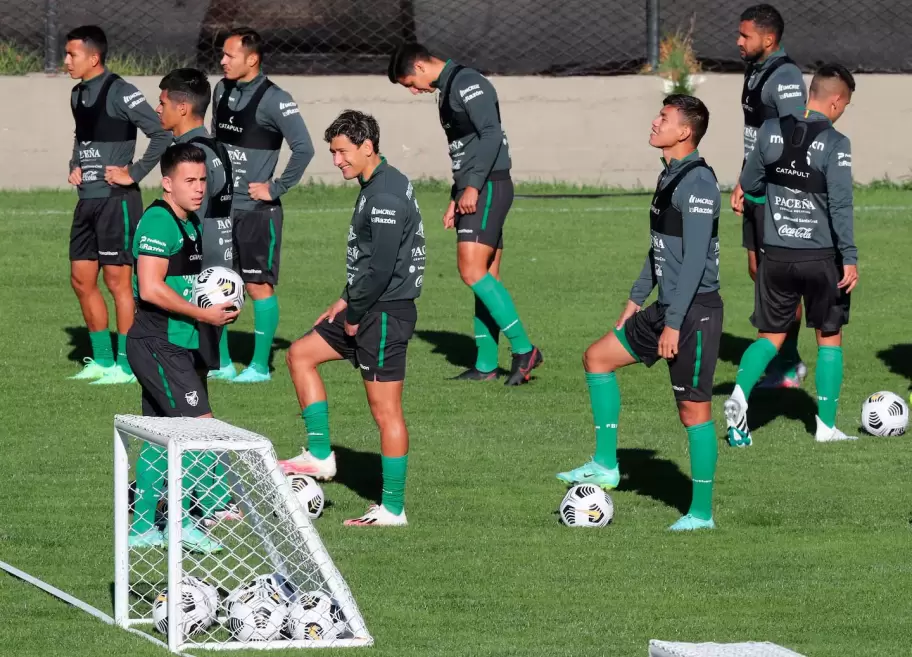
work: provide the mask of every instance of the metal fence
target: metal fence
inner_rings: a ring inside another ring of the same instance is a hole
[[[463,0],[213,0],[0,0],[0,73],[59,69],[63,51],[63,37],[71,27],[88,23],[98,24],[106,30],[111,50],[126,73],[160,73],[176,64],[194,65],[213,72],[217,69],[221,39],[230,28],[247,24],[262,33],[267,45],[267,68],[270,73],[307,74],[380,74],[385,72],[388,53],[402,40],[418,39],[436,53],[464,61],[488,73],[522,75],[633,74],[658,57],[660,41],[670,33],[692,27],[693,51],[705,71],[741,70],[736,47],[738,14],[752,0]],[[838,61],[859,72],[912,72],[912,49],[905,45],[912,30],[912,3],[893,0],[774,0],[786,20],[785,47],[806,71],[823,61]]]

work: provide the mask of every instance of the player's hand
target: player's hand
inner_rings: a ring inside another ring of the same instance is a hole
[[[843,289],[844,287],[846,294],[851,293],[857,284],[858,280],[858,276],[857,265],[843,265],[843,278],[837,285],[838,288]]]
[[[739,182],[735,187],[731,194],[730,199],[731,208],[734,213],[739,216],[743,215],[744,196],[742,187]]]
[[[248,191],[250,198],[260,201],[268,202],[273,200],[269,190],[269,182],[258,183],[252,182],[248,184]]]
[[[666,326],[663,331],[659,339],[658,346],[658,355],[665,359],[671,360],[676,357],[678,353],[679,331],[670,327]]]
[[[640,310],[640,306],[636,304],[632,301],[628,299],[627,305],[616,323],[616,328],[620,329],[626,322],[626,321]]]
[[[82,184],[82,174],[81,167],[75,167],[70,173],[68,179],[68,183],[75,186]]]
[[[344,327],[345,334],[351,337],[355,337],[357,334],[359,326],[357,323],[353,325],[346,321],[345,320]]]
[[[200,309],[199,318],[200,321],[216,326],[222,326],[235,320],[239,316],[239,311],[234,309],[234,304],[227,302],[226,303],[215,305],[205,309]]]
[[[330,306],[324,313],[320,315],[314,323],[315,326],[321,323],[324,319],[328,319],[329,323],[333,323],[336,316],[340,313],[344,312],[347,308],[347,303],[344,299],[340,299]]]
[[[447,209],[443,216],[443,225],[445,229],[449,230],[455,228],[455,211],[456,205],[455,201],[451,201],[449,204]]]
[[[105,181],[110,185],[129,186],[134,184],[134,181],[128,172],[128,167],[124,166],[123,167],[109,166],[105,168]]]
[[[479,190],[473,187],[466,187],[457,204],[459,214],[468,215],[476,213]]]

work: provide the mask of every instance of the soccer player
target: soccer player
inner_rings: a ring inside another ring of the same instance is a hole
[[[278,283],[283,221],[281,196],[299,182],[314,153],[313,145],[297,104],[290,96],[261,73],[263,50],[261,37],[250,28],[239,28],[231,31],[224,43],[221,63],[225,76],[216,86],[213,98],[212,131],[217,141],[225,145],[231,158],[234,179],[233,220],[234,253],[248,294],[253,299],[255,341],[253,357],[249,366],[237,376],[229,358],[223,360],[224,367],[211,373],[214,378],[231,380],[237,383],[256,383],[270,380],[269,355],[279,320],[279,307],[274,288]],[[291,149],[291,156],[280,178],[273,179],[283,138]]]
[[[133,252],[137,264],[132,283],[138,310],[127,340],[128,358],[142,389],[142,413],[146,416],[212,418],[204,376],[205,370],[198,358],[199,322],[220,326],[236,318],[238,314],[226,302],[203,310],[189,301],[195,277],[201,272],[202,238],[200,222],[195,213],[201,206],[206,190],[206,153],[195,144],[183,143],[168,147],[161,159],[163,198],[152,203],[142,216],[134,237]],[[147,443],[142,448],[137,466],[137,496],[129,540],[131,547],[161,547],[168,539],[155,526],[155,510],[167,469],[167,453],[163,448]],[[190,549],[201,552],[219,551],[223,547],[194,524],[189,514],[191,496],[188,490],[183,497],[185,514],[181,541]]]
[[[504,247],[503,228],[513,200],[513,185],[510,175],[511,161],[507,139],[502,127],[498,98],[493,85],[476,70],[432,56],[425,46],[409,42],[399,47],[391,58],[388,71],[390,81],[408,88],[413,94],[439,92],[439,116],[448,142],[454,181],[449,205],[443,217],[444,227],[457,232],[457,264],[463,282],[471,288],[475,296],[474,332],[477,348],[476,365],[454,378],[485,381],[498,379],[498,338],[501,330],[509,339],[513,356],[511,371],[504,384],[513,386],[528,382],[532,371],[544,361],[540,350],[531,343],[511,297],[498,277]]]
[[[407,525],[404,501],[409,442],[401,401],[406,369],[406,350],[417,320],[416,300],[421,292],[426,259],[426,249],[423,224],[412,183],[380,154],[379,126],[374,118],[359,111],[346,110],[326,129],[324,137],[344,180],[357,179],[361,187],[348,232],[347,261],[347,283],[340,298],[318,317],[312,329],[288,349],[287,360],[310,443],[300,456],[280,462],[286,473],[299,473],[325,480],[336,476],[336,460],[330,446],[327,394],[316,366],[329,361],[348,359],[361,373],[371,411],[380,431],[383,483],[381,504],[371,506],[362,517],[344,522],[350,526]]]
[[[766,119],[787,116],[803,108],[807,97],[806,87],[800,70],[785,52],[780,43],[784,30],[784,21],[780,13],[771,5],[762,4],[749,7],[740,15],[738,46],[741,57],[747,64],[742,95],[742,105],[744,116],[744,161],[756,145],[758,129]],[[734,212],[743,216],[743,246],[748,250],[748,267],[751,278],[756,279],[757,262],[762,253],[765,195],[765,190],[758,190],[756,195],[746,193],[738,183],[731,194],[731,205]],[[798,354],[798,335],[800,327],[801,310],[799,306],[780,353],[772,363],[760,387],[799,388],[808,370]]]
[[[816,330],[818,349],[816,380],[818,404],[816,441],[827,442],[855,439],[835,428],[838,401],[843,375],[842,328],[849,320],[850,294],[858,282],[857,257],[853,226],[852,156],[849,139],[833,127],[850,102],[856,85],[850,72],[840,65],[823,65],[813,76],[807,108],[798,113],[765,121],[758,132],[756,148],[749,155],[739,181],[747,195],[766,191],[763,240],[764,255],[758,266],[752,322],[758,331],[758,339],[747,349],[740,363],[734,391],[725,404],[729,444],[747,447],[752,441],[746,419],[748,397],[767,365],[782,347],[797,308],[803,299],[807,326]]]
[[[161,127],[157,117],[141,92],[105,67],[107,44],[105,33],[95,25],[76,27],[66,35],[66,67],[70,77],[81,81],[72,89],[70,103],[75,122],[75,136],[68,183],[77,187],[79,199],[75,209],[70,238],[71,283],[80,304],[92,347],[92,357],[84,359],[85,367],[71,379],[92,380],[93,384],[135,383],[125,351],[126,335],[133,321],[134,307],[131,285],[132,258],[130,244],[144,206],[138,184],[155,166],[172,138]],[[107,306],[98,285],[99,267],[115,303],[118,346],[116,362],[112,350]],[[138,127],[151,140],[140,162],[133,163]]]
[[[683,95],[666,96],[661,112],[653,122],[649,145],[662,150],[664,169],[660,175],[650,209],[651,244],[640,275],[632,287],[628,301],[614,329],[589,347],[583,358],[596,432],[596,447],[593,461],[556,477],[567,484],[590,483],[608,489],[617,488],[621,477],[616,453],[620,400],[615,370],[641,361],[649,368],[660,359],[668,360],[671,383],[681,420],[688,434],[693,491],[690,511],[669,528],[675,531],[713,528],[712,493],[717,456],[717,442],[711,412],[713,379],[723,324],[723,306],[719,291],[719,252],[718,227],[721,199],[714,173],[696,150],[708,127],[709,112],[700,99]],[[642,305],[657,285],[659,300],[643,310]]]

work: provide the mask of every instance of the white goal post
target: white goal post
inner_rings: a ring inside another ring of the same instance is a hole
[[[222,650],[369,646],[374,643],[352,595],[277,462],[272,444],[267,438],[217,419],[159,418],[117,414],[114,424],[114,521],[115,563],[114,622],[123,627],[138,627],[156,634],[153,612],[156,598],[165,591],[183,591],[181,583],[185,577],[196,577],[215,587],[218,601],[208,605],[213,619],[208,626],[188,628],[180,595],[167,595],[167,643],[172,652],[193,648]],[[167,472],[146,468],[158,476],[164,494],[157,508],[156,523],[166,537],[178,537],[187,526],[203,530],[201,518],[188,509],[187,499],[206,495],[204,479],[211,484],[215,464],[242,518],[214,524],[209,535],[224,548],[217,552],[199,553],[184,545],[181,540],[167,540],[164,546],[129,548],[132,497],[137,499],[141,491],[132,492],[131,474],[139,452],[145,445],[148,453],[163,454],[157,461]],[[227,596],[259,576],[272,575],[287,583],[284,609],[290,609],[296,599],[314,600],[313,596],[331,599],[333,612],[329,630],[300,633],[296,639],[283,621],[282,632],[261,640],[240,641],[228,626]],[[160,615],[166,604],[159,601]]]

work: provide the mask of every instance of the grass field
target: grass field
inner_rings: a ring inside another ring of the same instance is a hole
[[[378,442],[358,374],[342,362],[324,367],[340,475],[323,489],[333,505],[315,525],[352,589],[376,642],[374,655],[597,655],[644,657],[648,638],[690,641],[771,640],[813,657],[905,655],[910,634],[910,438],[866,438],[854,444],[815,445],[809,429],[814,423],[813,375],[801,390],[756,395],[750,408],[755,447],[736,451],[720,445],[715,532],[681,536],[665,531],[690,501],[688,455],[664,366],[628,369],[619,375],[623,403],[620,434],[622,486],[614,494],[616,521],[603,531],[570,530],[559,525],[555,511],[563,492],[553,474],[583,462],[593,451],[593,430],[580,358],[587,345],[612,326],[647,248],[646,197],[516,201],[508,223],[503,275],[525,323],[547,358],[532,384],[519,388],[445,381],[472,361],[471,296],[456,276],[454,235],[439,228],[446,197],[443,187],[418,187],[430,250],[416,336],[411,345],[405,403],[412,440],[405,530],[352,530],[340,526],[379,494]],[[139,387],[94,387],[66,380],[88,352],[88,338],[68,280],[67,241],[74,194],[51,192],[0,195],[4,329],[0,352],[5,373],[0,383],[0,557],[107,612],[112,610],[112,416],[139,412]],[[299,451],[304,434],[284,360],[285,349],[337,295],[344,281],[345,235],[356,192],[350,189],[313,188],[295,191],[287,197],[279,327],[273,382],[250,387],[216,383],[210,390],[216,416],[271,437],[281,458]],[[856,231],[862,266],[845,343],[845,374],[838,426],[856,433],[863,396],[884,388],[905,395],[912,375],[908,272],[910,193],[869,189],[858,193]],[[0,573],[0,656],[165,655],[165,651],[102,623],[12,578]],[[740,221],[726,212],[721,229],[725,332],[716,378],[715,418],[722,438],[721,403],[733,385],[737,361],[753,335],[748,318],[754,298],[740,243]],[[245,361],[252,351],[252,313],[246,311],[230,334],[236,362]],[[802,331],[801,351],[813,374],[816,355],[810,331]],[[502,340],[501,365],[508,366],[509,351]]]

